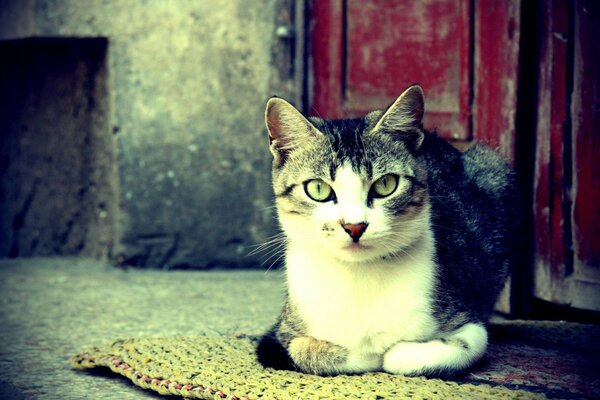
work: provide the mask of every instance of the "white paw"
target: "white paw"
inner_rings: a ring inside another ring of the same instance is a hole
[[[380,371],[382,368],[382,355],[380,354],[368,353],[370,354],[360,353],[355,351],[351,351],[346,360],[342,369],[344,372],[351,373],[369,372],[376,371]]]
[[[446,336],[442,339],[425,342],[399,342],[384,354],[383,361],[383,368],[386,372],[404,375],[436,375],[442,373],[454,373],[462,371],[470,367],[482,357],[487,346],[487,331],[481,324],[468,324]]]
[[[447,357],[449,352],[448,346],[439,341],[433,341],[431,342],[418,343],[412,342],[401,342],[392,347],[383,357],[383,369],[387,372],[400,375],[418,375],[428,370],[439,368],[440,361]]]

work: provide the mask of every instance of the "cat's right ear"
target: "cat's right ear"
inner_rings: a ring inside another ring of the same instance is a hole
[[[313,135],[316,129],[296,108],[286,101],[280,98],[274,97],[267,102],[265,117],[265,121],[269,137],[270,149],[274,157],[276,162],[280,164],[284,162],[288,154],[295,148],[301,145],[302,141]]]

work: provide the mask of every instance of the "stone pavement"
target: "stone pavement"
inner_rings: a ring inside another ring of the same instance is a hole
[[[280,271],[265,272],[261,270],[207,271],[122,270],[97,261],[72,258],[45,258],[41,259],[0,259],[0,399],[137,399],[166,397],[136,387],[127,380],[110,374],[93,374],[71,370],[67,358],[88,347],[111,342],[117,339],[133,337],[188,336],[203,334],[209,335],[242,333],[259,334],[275,321],[283,300],[284,282]]]

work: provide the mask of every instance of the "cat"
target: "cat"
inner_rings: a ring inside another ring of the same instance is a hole
[[[408,376],[451,377],[466,372],[483,357],[488,343],[487,323],[511,265],[519,212],[515,176],[507,162],[489,147],[478,143],[462,154],[435,133],[423,130],[424,94],[419,84],[407,88],[385,111],[374,111],[361,118],[330,120],[304,116],[287,101],[274,97],[267,102],[266,122],[273,159],[272,178],[278,219],[285,235],[285,271],[287,282],[287,297],[280,316],[273,328],[262,337],[257,347],[257,358],[263,366],[326,376],[381,371]]]

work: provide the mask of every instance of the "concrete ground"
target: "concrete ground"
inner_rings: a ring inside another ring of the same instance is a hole
[[[186,271],[122,270],[93,260],[57,258],[53,259],[0,259],[0,399],[121,399],[166,398],[152,392],[138,388],[125,379],[109,374],[93,374],[72,370],[68,362],[69,357],[88,347],[131,337],[189,336],[203,334],[261,333],[275,321],[283,299],[283,279],[280,271]]]

